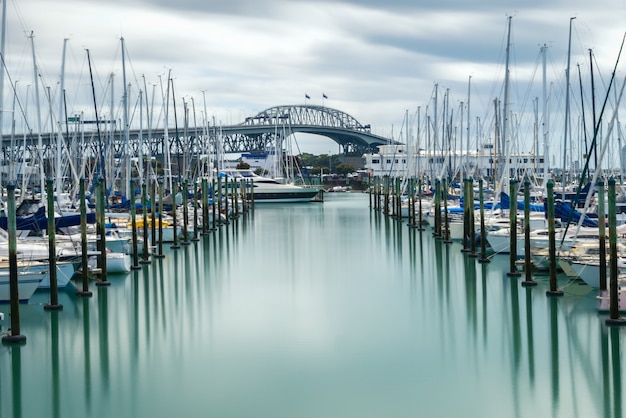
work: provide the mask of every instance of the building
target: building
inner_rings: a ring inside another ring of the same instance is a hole
[[[508,160],[494,155],[492,146],[486,144],[481,150],[459,151],[428,151],[405,145],[384,145],[378,147],[379,153],[363,154],[364,166],[370,176],[411,177],[417,177],[421,175],[430,178],[439,178],[443,176],[452,178],[469,176],[487,178],[499,178],[504,170],[508,170],[510,178],[521,178],[525,176],[544,178],[544,157],[531,154],[516,154],[509,156]]]

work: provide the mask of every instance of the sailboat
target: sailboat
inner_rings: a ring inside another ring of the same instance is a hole
[[[48,263],[44,262],[18,262],[17,269],[19,302],[23,303],[28,301],[36,291],[48,271]],[[10,283],[9,262],[2,262],[0,265],[0,303],[6,303],[10,302]]]

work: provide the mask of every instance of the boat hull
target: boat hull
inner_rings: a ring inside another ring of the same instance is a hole
[[[74,262],[57,262],[56,266],[57,276],[57,288],[65,288],[71,283],[71,279],[75,273]],[[38,288],[46,289],[50,288],[50,276],[49,271],[41,281]]]
[[[32,296],[47,273],[47,268],[44,266],[28,269],[22,269],[18,270],[18,295],[20,303],[26,303]],[[3,268],[0,272],[0,303],[10,303],[10,275],[8,269]]]
[[[254,190],[254,199],[255,203],[287,203],[308,202],[314,199],[317,195],[319,191],[316,189],[295,189],[290,191],[284,190]]]

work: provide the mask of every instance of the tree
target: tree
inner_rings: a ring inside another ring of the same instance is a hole
[[[316,164],[317,158],[315,155],[308,153],[303,153],[300,155],[300,159],[303,166],[315,166]]]
[[[351,165],[343,163],[339,163],[335,168],[335,172],[338,174],[344,175],[355,172],[355,168]]]
[[[236,169],[249,169],[250,167],[250,165],[248,163],[244,162],[240,162],[236,165]]]

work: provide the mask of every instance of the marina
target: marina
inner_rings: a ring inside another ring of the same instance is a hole
[[[79,297],[67,290],[60,292],[61,311],[45,311],[50,291],[38,290],[28,303],[20,305],[25,344],[3,345],[0,352],[0,417],[171,417],[331,417],[429,416],[454,417],[591,417],[621,417],[623,413],[622,359],[623,329],[606,325],[607,313],[598,312],[599,291],[561,273],[557,280],[564,297],[548,297],[549,280],[546,274],[534,274],[537,286],[521,287],[522,278],[508,276],[509,256],[495,253],[486,264],[462,251],[463,245],[433,238],[431,226],[422,231],[370,207],[366,193],[330,193],[323,203],[261,205],[179,249],[164,246],[164,256],[128,273],[109,276],[110,286],[93,286],[93,298]],[[1,323],[5,332],[8,318]]]
[[[120,37],[108,65],[103,62],[105,30],[98,32],[99,45],[77,51],[65,37],[61,57],[50,57],[52,33],[36,37],[21,17],[45,14],[2,10],[0,113],[0,360],[0,418],[63,417],[377,418],[382,417],[623,417],[622,353],[626,308],[626,148],[619,116],[626,83],[620,64],[626,33],[582,33],[597,25],[554,16],[537,20],[535,8],[524,21],[507,13],[498,55],[494,18],[480,21],[487,7],[434,42],[437,27],[451,28],[449,7],[438,16],[424,13],[424,6],[342,4],[337,10],[276,4],[246,16],[245,34],[214,25],[209,15],[236,27],[230,3],[216,15],[213,5],[157,5],[149,1],[139,5],[129,28],[138,39]],[[195,18],[220,36],[176,44],[175,34],[201,31],[134,30],[143,21],[193,26]],[[292,35],[293,28],[312,27],[299,16],[326,22],[328,14],[335,16],[325,33]],[[442,55],[434,52],[451,36],[462,39]],[[185,56],[203,57],[204,63],[184,68]],[[242,83],[237,77],[254,68],[254,82]],[[280,9],[280,24],[261,24]],[[51,78],[47,68],[60,59],[60,72]],[[172,37],[150,49],[162,31]],[[523,37],[514,36],[518,19],[526,31]],[[587,47],[587,39],[602,39],[602,46]],[[17,34],[30,45],[15,49]],[[176,69],[154,64],[174,59]],[[245,50],[228,46],[246,39]],[[199,46],[192,54],[181,45]],[[392,132],[379,131],[381,120]],[[282,49],[296,40],[299,48]]]

